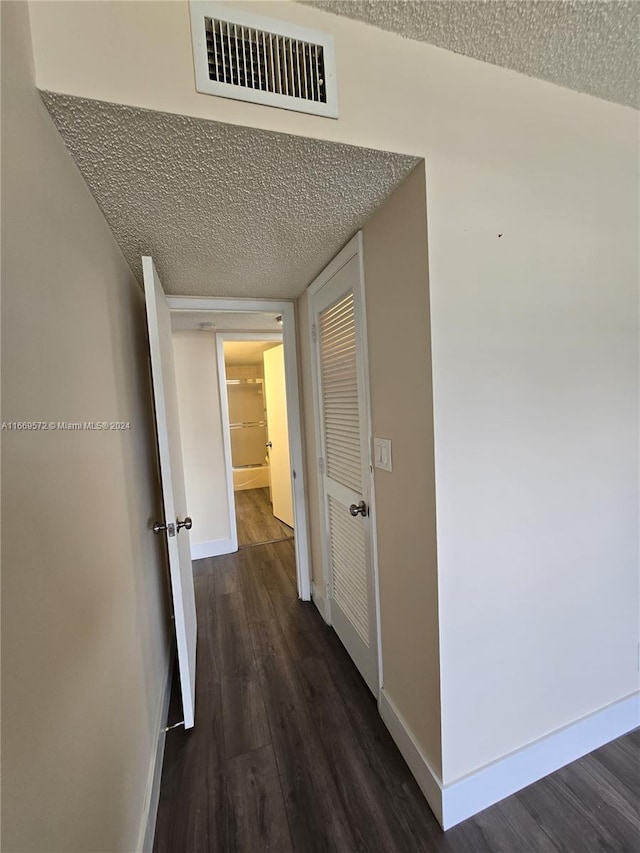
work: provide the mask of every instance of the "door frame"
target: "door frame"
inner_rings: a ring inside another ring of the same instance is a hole
[[[315,318],[313,297],[337,272],[357,255],[359,270],[357,290],[358,321],[361,329],[363,372],[363,394],[366,430],[365,442],[368,456],[369,485],[369,514],[371,525],[371,553],[374,593],[379,692],[383,686],[382,633],[381,624],[375,488],[373,461],[373,439],[370,394],[370,387],[363,248],[363,232],[359,231],[314,280],[308,288],[308,338],[310,343],[315,443],[319,454],[322,449],[322,430],[319,407],[320,393],[318,381],[318,367],[317,346],[313,333]],[[322,475],[319,474],[317,483],[322,535],[320,546],[323,567],[324,591],[315,590],[316,598],[321,597],[324,602],[324,619],[331,625],[331,591],[329,557],[327,550],[327,523]],[[319,456],[313,461],[319,471]]]
[[[167,296],[169,307],[173,313],[199,312],[232,313],[274,313],[282,315],[283,320],[281,334],[284,350],[285,374],[292,481],[295,534],[294,539],[298,593],[299,599],[307,601],[311,599],[311,566],[306,486],[305,451],[298,367],[297,330],[295,302],[291,300]],[[256,330],[249,333],[255,339],[265,333]]]
[[[235,508],[235,494],[234,490],[228,398],[228,392],[226,382],[226,366],[224,358],[224,341],[270,341],[283,342],[283,333],[253,331],[245,332],[236,332],[222,331],[215,333],[216,341],[218,369],[218,378],[220,393],[225,469],[227,483],[231,538],[233,551],[238,550],[237,520]],[[293,477],[292,479],[292,492],[293,490]]]

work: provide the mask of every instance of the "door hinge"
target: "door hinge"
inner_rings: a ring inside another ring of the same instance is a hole
[[[311,332],[312,340],[315,344],[317,341],[317,327],[315,323],[311,325]]]
[[[323,457],[319,457],[318,464],[319,462],[319,471],[321,475],[324,475],[325,471],[325,465]]]

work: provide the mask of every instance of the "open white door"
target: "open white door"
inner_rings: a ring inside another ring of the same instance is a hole
[[[188,530],[191,526],[191,521],[186,514],[186,501],[179,427],[177,398],[170,313],[166,298],[151,257],[143,255],[142,259],[154,397],[156,427],[163,498],[164,520],[154,524],[154,532],[166,535],[174,613],[179,671],[185,728],[193,727],[195,704],[195,673],[197,632],[194,589]]]
[[[378,695],[377,613],[373,564],[372,520],[370,514],[371,481],[369,451],[368,388],[366,384],[363,303],[358,239],[354,238],[311,286],[312,337],[314,341],[316,381],[314,395],[321,456],[319,463],[325,540],[323,544],[331,623],[374,695]]]
[[[265,405],[267,416],[267,443],[270,469],[272,506],[274,516],[292,528],[294,524],[293,502],[287,416],[287,406],[285,380],[284,349],[283,345],[279,345],[263,352],[265,399]]]

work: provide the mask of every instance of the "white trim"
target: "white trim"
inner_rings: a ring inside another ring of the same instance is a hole
[[[640,693],[636,693],[554,732],[487,766],[443,788],[443,828],[447,829],[574,761],[637,727],[640,723]]]
[[[338,118],[338,104],[334,39],[331,34],[307,28],[290,22],[254,14],[208,0],[192,0],[189,4],[196,91],[201,93],[331,118]],[[295,40],[322,46],[324,57],[324,78],[326,93],[326,102],[318,101],[211,80],[208,71],[208,53],[204,20],[206,16]]]
[[[238,550],[237,541],[234,546],[234,540],[230,538],[205,541],[200,543],[191,542],[191,560],[197,560],[232,553]]]
[[[325,592],[325,596],[321,596],[323,603],[323,618],[327,624],[332,625],[329,559],[327,551],[328,533],[326,521],[324,485],[323,476],[319,469],[319,456],[309,461],[316,469],[318,505],[319,509],[320,541],[320,552]],[[307,335],[309,340],[311,360],[311,373],[314,433],[316,450],[321,455],[323,451],[322,434],[319,406],[320,392],[319,388],[317,362],[317,343],[313,334],[315,319],[313,296],[319,288],[314,286],[318,280],[317,278],[308,289],[308,322]],[[333,260],[327,269],[333,266]]]
[[[635,693],[554,732],[445,786],[424,755],[412,733],[391,699],[383,689],[380,694],[379,709],[381,716],[435,815],[445,830],[449,829],[481,811],[634,729],[640,725],[640,693]]]
[[[309,297],[313,296],[343,267],[357,254],[360,248],[361,232],[357,232],[340,251],[333,259],[314,280],[309,286],[308,291]]]
[[[419,746],[414,736],[400,713],[391,699],[383,688],[380,692],[378,707],[380,715],[416,781],[438,821],[442,826],[442,784],[439,776],[432,767]]]
[[[165,727],[167,722],[171,692],[175,646],[170,644],[163,688],[159,710],[159,719],[156,727],[158,732],[156,747],[151,759],[144,801],[143,813],[136,850],[142,853],[152,853],[154,841],[160,794],[160,788],[166,737]]]
[[[367,444],[369,457],[368,461],[369,475],[369,512],[371,520],[371,553],[374,587],[378,663],[379,692],[383,688],[382,626],[381,622],[379,572],[377,534],[377,524],[375,482],[373,460],[373,433],[371,407],[368,340],[366,306],[366,291],[364,259],[364,247],[362,230],[356,235],[358,251],[360,273],[359,277],[360,287],[360,298],[362,330],[363,364],[366,406]]]
[[[272,330],[266,331],[252,330],[242,330],[238,331],[224,330],[219,330],[216,334],[222,337],[224,341],[265,341],[282,342],[283,336],[281,332],[275,332]]]
[[[293,301],[285,300],[242,298],[208,297],[167,296],[167,301],[172,312],[199,312],[203,311],[226,312],[271,313],[281,313],[289,306],[293,305]]]
[[[312,582],[312,600],[326,624],[330,624],[327,612],[327,603],[325,598],[321,593],[318,586],[315,582]]]
[[[286,300],[252,299],[237,299],[210,297],[184,297],[168,296],[167,300],[171,310],[175,312],[203,311],[224,312],[277,313],[283,316],[282,336],[284,348],[286,394],[288,403],[288,418],[291,464],[293,475],[293,484],[295,537],[294,539],[299,597],[303,600],[311,600],[311,565],[306,498],[306,474],[304,452],[300,388],[299,383],[295,302]]]
[[[381,624],[375,488],[372,461],[372,429],[367,327],[362,233],[360,230],[343,248],[308,287],[308,331],[311,352],[314,426],[317,449],[321,452],[324,445],[319,406],[320,394],[318,376],[318,354],[317,341],[313,340],[313,327],[316,321],[315,314],[314,297],[344,266],[357,256],[359,268],[357,302],[359,314],[358,321],[362,354],[362,390],[367,452],[367,464],[366,495],[369,506],[370,530],[370,556],[372,567],[377,666],[378,698],[383,684],[382,641]],[[321,552],[327,593],[324,610],[325,620],[332,625],[331,599],[332,595],[330,564],[327,547],[329,533],[326,506],[326,499],[322,474],[318,478],[318,496],[321,515]],[[313,464],[319,464],[317,458]]]
[[[233,475],[233,468],[231,450],[229,412],[226,378],[226,367],[224,357],[224,341],[220,334],[216,333],[217,366],[223,442],[223,449],[227,496],[231,547],[230,552],[238,551],[238,540]]]

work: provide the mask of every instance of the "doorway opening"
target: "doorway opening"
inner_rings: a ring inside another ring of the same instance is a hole
[[[263,543],[290,540],[295,554],[298,595],[301,600],[311,599],[311,569],[309,549],[301,405],[299,383],[295,305],[292,301],[180,297],[168,297],[175,357],[178,397],[185,396],[186,417],[180,417],[186,490],[193,522],[191,537],[192,560],[218,556]]]
[[[230,519],[235,522],[237,541],[240,549],[294,538],[294,524],[292,472],[290,459],[283,335],[273,334],[257,337],[251,333],[219,333],[217,337],[220,392],[229,453],[226,464],[232,473],[233,501],[230,500]]]

